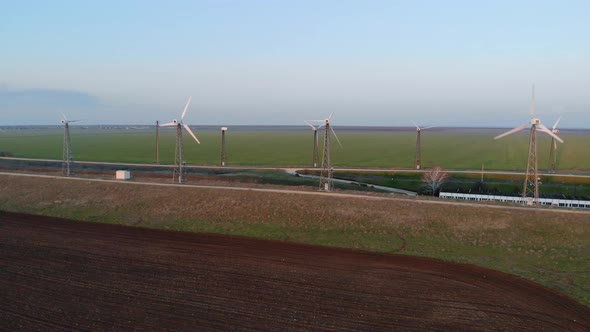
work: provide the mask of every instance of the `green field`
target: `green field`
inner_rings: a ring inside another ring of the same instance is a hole
[[[454,129],[450,130],[426,131],[422,134],[424,167],[439,166],[449,169],[480,169],[483,165],[486,170],[524,170],[528,148],[527,131],[495,141],[491,138],[503,130],[486,130],[480,133],[470,130]],[[310,130],[267,131],[245,130],[233,130],[227,132],[228,165],[309,166],[311,162],[312,134]],[[332,159],[335,167],[412,168],[414,164],[415,136],[414,131],[357,131],[344,129],[337,132],[344,147],[333,144]],[[78,160],[99,161],[151,163],[155,161],[155,132],[151,130],[103,130],[72,127],[71,133],[74,158]],[[57,129],[30,129],[17,131],[13,130],[0,132],[0,152],[16,157],[62,159],[63,132]],[[573,171],[590,171],[590,134],[580,132],[561,132],[566,144],[560,144],[558,148],[559,169]],[[217,129],[197,130],[202,144],[198,146],[189,136],[185,134],[185,159],[189,165],[217,165],[220,160],[221,137]],[[161,131],[161,163],[172,164],[174,159],[175,131],[169,129]],[[550,139],[545,135],[540,134],[538,140],[539,169],[547,168]]]
[[[483,184],[481,181],[480,175],[475,173],[455,173],[450,175],[447,181],[442,185],[441,190],[453,192],[470,190],[474,193],[487,192],[501,192],[505,194],[516,194],[517,197],[522,193],[523,179],[523,174],[485,174]],[[423,174],[411,172],[399,172],[391,171],[371,172],[371,173],[360,171],[334,171],[334,177],[364,183],[408,190],[424,194],[428,194],[422,180]],[[560,176],[554,176],[540,175],[539,190],[541,195],[545,194],[550,195],[561,194],[569,196],[590,196],[590,178],[576,178]],[[317,175],[320,173],[315,170],[302,171],[304,173]]]
[[[484,206],[429,205],[423,201],[380,200],[373,197],[353,198],[268,193],[264,192],[198,189],[187,187],[159,187],[112,183],[5,176],[0,176],[0,210],[31,213],[96,222],[103,222],[171,230],[195,232],[209,232],[360,249],[381,252],[423,256],[482,266],[524,277],[567,294],[585,304],[590,306],[590,214],[529,209],[495,209]],[[181,196],[183,204],[177,204]]]

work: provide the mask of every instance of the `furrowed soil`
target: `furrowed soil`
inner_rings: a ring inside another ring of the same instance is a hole
[[[476,265],[523,277],[567,295],[588,306],[590,301],[590,214],[579,211],[517,208],[506,209],[502,206],[468,206],[433,204],[423,200],[398,200],[395,195],[375,194],[351,197],[304,192],[262,192],[249,190],[198,188],[187,186],[168,186],[163,183],[145,184],[129,182],[105,183],[79,178],[45,178],[11,175],[0,175],[0,210],[106,223],[179,231],[227,234],[327,246],[342,247],[385,253],[394,253],[443,259],[449,261]]]
[[[185,233],[114,225],[71,221],[66,219],[0,212],[0,329],[9,331],[26,330],[363,330],[525,330],[585,331],[590,325],[590,309],[545,287],[517,277],[478,267],[425,258],[368,252],[214,234]]]

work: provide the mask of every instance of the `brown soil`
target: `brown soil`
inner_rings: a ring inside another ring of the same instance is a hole
[[[219,235],[182,233],[111,225],[70,221],[64,219],[0,212],[0,330],[11,330],[316,330],[527,330],[584,331],[590,326],[590,309],[553,291],[523,279],[483,268],[409,256],[377,254],[357,251]]]

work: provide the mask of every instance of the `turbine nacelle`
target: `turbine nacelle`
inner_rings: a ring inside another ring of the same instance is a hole
[[[68,124],[72,122],[77,122],[81,120],[69,120],[65,114],[64,113],[60,113],[62,114],[62,120],[59,122],[62,124]]]
[[[180,120],[175,119],[171,122],[159,125],[163,127],[170,126],[177,126],[184,127],[199,145],[201,143],[200,142],[188,125],[183,123],[183,120],[185,116],[192,98],[192,95],[188,100],[182,113]]]
[[[540,119],[534,117],[535,111],[535,102],[534,85],[533,89],[531,101],[531,112],[530,110],[531,119],[529,122],[522,125],[499,135],[493,138],[496,140],[501,138],[512,134],[522,130],[530,126],[536,130],[543,132],[549,135],[561,143],[565,142],[561,138],[557,136],[555,131],[557,125],[560,121],[561,117],[557,120],[551,131],[545,126],[541,123]]]
[[[552,127],[551,132],[553,132],[555,134],[559,133],[559,129],[558,131],[557,126],[558,125],[562,117],[560,116],[557,121],[556,121]]]
[[[416,128],[417,133],[418,132],[422,132],[420,131],[423,130],[435,127],[436,126],[420,127],[413,121],[412,122]]]
[[[431,129],[429,128],[433,128],[436,126],[430,126],[426,127],[416,127],[416,131],[419,132],[423,131],[421,130]]]
[[[330,130],[336,139],[339,145],[342,147],[342,145],[339,139],[334,130],[330,125],[330,121],[334,113],[332,112],[328,118],[321,120],[304,120],[304,122],[310,126],[314,132],[323,127],[329,127]],[[319,125],[315,126],[311,122],[320,123]]]

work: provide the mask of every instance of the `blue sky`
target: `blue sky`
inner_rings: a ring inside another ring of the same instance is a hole
[[[334,125],[410,126],[412,120],[425,125],[484,126],[515,126],[527,121],[531,86],[535,83],[537,94],[537,114],[547,125],[563,114],[563,127],[590,128],[590,19],[590,1],[296,1],[218,0],[214,1],[9,1],[0,2],[0,125],[58,123],[60,110],[93,124],[106,123],[152,123],[156,120],[167,121],[178,116],[190,94],[194,97],[186,120],[191,123],[209,125],[270,124],[296,125],[309,118],[321,118],[335,111]]]

